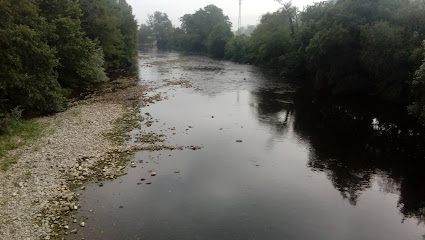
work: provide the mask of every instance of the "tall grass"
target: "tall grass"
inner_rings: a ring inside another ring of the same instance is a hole
[[[15,149],[37,138],[42,134],[42,130],[47,125],[34,120],[22,120],[21,117],[22,110],[17,109],[12,110],[11,114],[0,116],[0,169],[5,171],[5,170],[9,169],[11,165],[16,163],[18,159],[18,156],[10,154],[10,151]]]

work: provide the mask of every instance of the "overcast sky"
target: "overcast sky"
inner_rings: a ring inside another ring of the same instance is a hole
[[[185,14],[189,13],[191,14],[200,9],[212,3],[223,10],[225,15],[229,16],[230,19],[233,24],[233,28],[236,29],[237,27],[239,0],[126,0],[133,7],[133,13],[138,21],[138,24],[145,24],[147,19],[147,15],[157,11],[167,13],[174,26],[180,26],[179,18]],[[269,12],[273,12],[279,9],[281,5],[273,0],[242,0],[242,25],[256,25],[258,22],[262,14]],[[292,4],[296,6],[302,11],[303,6],[309,5],[319,0],[293,0]]]

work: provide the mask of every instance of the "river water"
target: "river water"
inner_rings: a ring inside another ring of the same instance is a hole
[[[163,100],[141,108],[142,116],[153,116],[152,124],[132,131],[133,138],[141,133],[152,132],[165,135],[165,144],[182,146],[199,145],[202,149],[177,151],[137,152],[132,160],[137,163],[137,167],[128,169],[128,174],[115,180],[106,182],[102,188],[92,182],[81,193],[79,218],[88,217],[85,228],[78,228],[78,234],[68,237],[73,239],[261,239],[385,240],[424,239],[425,198],[423,137],[395,105],[353,100],[331,100],[320,98],[298,88],[292,81],[281,78],[255,67],[198,56],[187,56],[171,52],[140,52],[139,67],[140,82],[157,88],[150,95],[161,94]],[[151,176],[150,171],[158,172],[156,176]],[[175,85],[180,80],[183,86]]]

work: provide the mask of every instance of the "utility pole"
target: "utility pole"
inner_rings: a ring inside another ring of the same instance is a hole
[[[242,0],[239,0],[239,11],[238,26],[238,35],[240,35],[241,21],[241,4]]]

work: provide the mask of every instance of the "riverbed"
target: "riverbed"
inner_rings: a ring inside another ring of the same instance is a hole
[[[171,146],[197,146],[192,149],[136,152],[130,161],[126,175],[100,185],[93,182],[80,191],[80,209],[76,217],[78,222],[85,221],[85,227],[78,227],[78,233],[69,235],[69,239],[298,239],[331,240],[349,239],[376,240],[424,239],[425,186],[422,174],[424,157],[423,140],[420,131],[416,130],[398,107],[381,103],[359,102],[353,106],[347,101],[329,101],[304,92],[295,81],[279,77],[272,72],[251,66],[172,52],[147,51],[139,53],[138,63],[140,84],[152,86],[147,94],[157,100],[139,107],[144,120],[140,129],[133,130],[128,144],[163,144]]]

